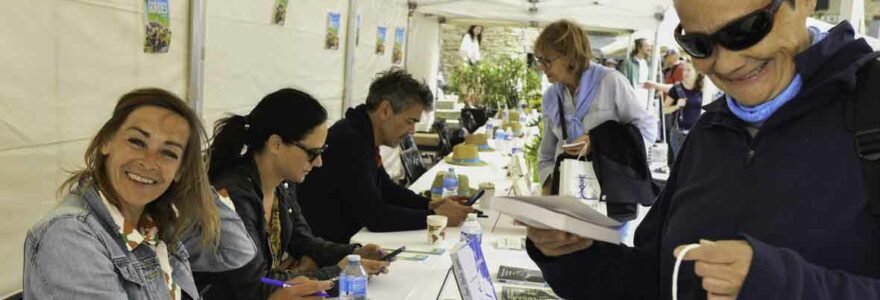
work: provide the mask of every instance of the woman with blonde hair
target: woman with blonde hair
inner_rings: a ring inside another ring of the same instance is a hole
[[[544,126],[543,138],[540,144],[538,164],[540,179],[544,187],[544,194],[557,194],[560,180],[559,168],[562,161],[568,158],[580,158],[589,154],[591,150],[589,131],[608,121],[615,121],[621,124],[630,124],[637,128],[646,146],[652,144],[656,134],[657,118],[646,111],[639,103],[633,90],[626,79],[620,73],[591,61],[591,50],[588,35],[576,24],[567,20],[561,20],[550,24],[541,32],[534,45],[535,56],[540,68],[553,85],[545,91],[542,102]],[[609,216],[623,221],[635,218],[637,208],[629,204],[623,210],[619,204],[609,203]],[[625,226],[621,231],[625,233],[627,230]]]
[[[221,270],[239,267],[252,259],[256,250],[241,221],[230,208],[224,206],[211,192],[201,152],[205,134],[198,117],[175,95],[161,89],[141,89],[125,94],[118,102],[110,119],[103,125],[86,150],[84,169],[74,173],[59,189],[59,193],[67,193],[62,202],[28,231],[25,248],[23,293],[26,298],[41,299],[56,298],[79,299],[200,299],[191,271]]]
[[[551,182],[551,175],[558,170],[558,163],[562,154],[577,155],[585,149],[589,153],[590,143],[589,130],[609,120],[635,125],[639,130],[646,144],[653,143],[657,126],[656,117],[648,113],[638,102],[632,88],[623,76],[609,68],[591,62],[591,50],[588,35],[576,24],[566,19],[549,24],[541,33],[534,44],[534,53],[539,66],[552,85],[544,94],[542,105],[545,123],[543,138],[541,142],[539,158],[539,172],[541,181],[548,189]],[[564,144],[581,144],[582,146],[563,148]]]

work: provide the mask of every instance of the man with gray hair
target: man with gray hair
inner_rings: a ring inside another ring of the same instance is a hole
[[[431,214],[440,214],[448,217],[449,226],[458,226],[473,209],[448,199],[428,204],[429,200],[393,182],[383,167],[378,146],[396,147],[404,137],[414,133],[414,125],[419,122],[424,111],[432,109],[433,98],[429,89],[403,70],[392,70],[381,74],[371,84],[366,103],[347,110],[344,118],[329,128],[327,142],[327,149],[322,155],[324,162],[322,167],[313,169],[305,182],[298,186],[298,194],[304,214],[315,235],[334,242],[349,243],[351,237],[365,226],[370,230],[380,232],[426,229],[426,217]]]
[[[571,299],[768,299],[880,299],[880,111],[880,53],[874,52],[863,39],[855,39],[852,27],[846,21],[826,32],[804,25],[815,9],[816,0],[674,0],[681,22],[675,33],[676,42],[693,58],[695,68],[709,77],[726,95],[704,108],[706,112],[692,128],[673,167],[667,186],[636,232],[635,248],[594,241],[556,230],[528,228],[528,251],[558,295]],[[676,256],[685,261],[678,268]]]

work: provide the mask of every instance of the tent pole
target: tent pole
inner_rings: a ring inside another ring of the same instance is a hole
[[[348,15],[347,28],[345,42],[345,58],[344,75],[343,98],[341,110],[341,115],[344,115],[347,109],[353,106],[352,96],[353,92],[353,82],[356,46],[355,43],[355,38],[357,27],[357,17],[358,13],[356,4],[357,0],[348,0]]]
[[[205,28],[206,24],[205,19],[205,0],[192,0],[190,3],[189,43],[188,48],[189,53],[187,96],[191,108],[197,115],[201,116],[203,111],[204,75],[204,57],[205,35]]]
[[[651,66],[649,78],[656,82],[663,82],[662,79],[657,76],[660,69],[660,49],[659,45],[660,31],[660,26],[662,22],[662,16],[658,20],[655,32],[653,45]],[[660,134],[662,137],[662,141],[666,142],[667,141],[664,117],[662,111],[662,102],[654,111],[660,121]],[[655,100],[655,90],[650,88],[649,93],[648,105],[647,109],[650,111],[653,107],[652,103],[660,100]]]

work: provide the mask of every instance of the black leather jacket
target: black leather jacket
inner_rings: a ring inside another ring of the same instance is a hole
[[[358,245],[334,243],[314,236],[302,213],[296,197],[296,183],[285,181],[276,188],[276,196],[280,200],[282,247],[292,258],[307,255],[314,259],[321,268],[316,272],[308,274],[296,274],[292,272],[270,272],[272,263],[262,201],[263,197],[260,186],[259,173],[252,158],[246,158],[239,166],[213,179],[212,184],[220,194],[228,194],[252,239],[256,243],[257,251],[255,258],[243,267],[232,271],[213,273],[194,273],[199,290],[206,290],[205,299],[265,299],[277,288],[260,282],[261,276],[284,280],[302,275],[323,280],[338,276],[340,270],[335,264],[344,257],[352,252]]]

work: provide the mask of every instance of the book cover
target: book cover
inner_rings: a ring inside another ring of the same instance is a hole
[[[499,282],[525,285],[542,287],[546,287],[547,285],[542,273],[540,270],[526,269],[507,266],[502,266],[499,267],[497,278]]]
[[[519,221],[529,226],[544,229],[555,229],[575,234],[583,237],[615,244],[621,243],[620,223],[608,217],[576,198],[568,196],[535,196],[531,197],[497,196],[492,200],[491,209],[510,216]]]
[[[495,292],[491,277],[478,239],[473,239],[465,243],[460,243],[451,251],[450,255],[453,265],[453,274],[456,280],[462,299],[467,300],[497,300],[497,296]]]
[[[511,286],[504,286],[502,289],[502,300],[556,300],[560,298],[553,293],[551,289],[535,288],[531,288]]]

